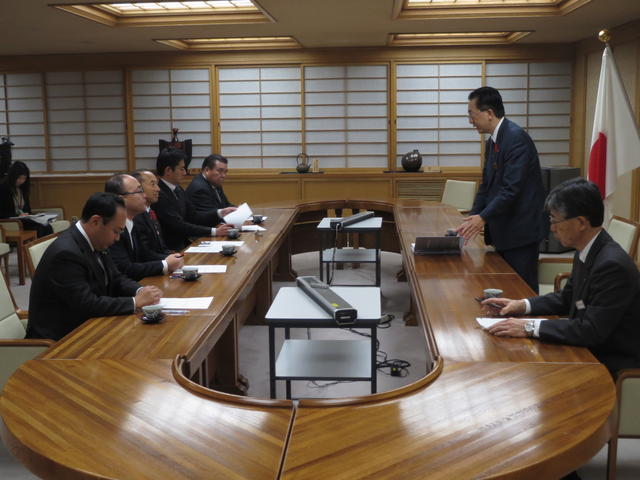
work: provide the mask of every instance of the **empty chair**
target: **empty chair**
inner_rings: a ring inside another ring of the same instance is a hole
[[[29,243],[25,247],[27,251],[27,264],[30,276],[33,277],[34,274],[39,262],[49,245],[58,237],[58,233],[54,233],[43,237],[42,237]]]
[[[617,398],[619,409],[618,423],[613,430],[609,443],[607,469],[608,473],[607,478],[610,480],[614,480],[616,476],[617,450],[618,438],[636,438],[640,437],[640,369],[627,369],[619,372],[616,384]]]
[[[26,332],[24,324],[17,313],[23,314],[27,312],[19,312],[16,307],[12,296],[2,275],[0,275],[0,390],[2,389],[7,380],[20,365],[26,361],[33,358],[43,352],[53,343],[51,340],[35,339],[24,339]]]
[[[462,214],[470,211],[473,205],[476,189],[476,182],[472,181],[463,181],[447,179],[444,188],[441,203],[446,204],[458,209]]]
[[[614,215],[607,229],[608,232],[615,241],[620,244],[625,251],[634,259],[636,258],[638,244],[638,240],[640,233],[640,225],[636,222]]]

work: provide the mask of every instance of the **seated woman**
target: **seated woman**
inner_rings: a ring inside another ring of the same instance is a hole
[[[44,236],[52,233],[52,227],[49,225],[43,225],[26,217],[31,213],[31,209],[29,201],[30,177],[30,171],[26,164],[20,161],[16,161],[9,167],[6,178],[0,184],[0,218],[25,217],[21,219],[24,229],[31,230],[36,230],[38,237]]]

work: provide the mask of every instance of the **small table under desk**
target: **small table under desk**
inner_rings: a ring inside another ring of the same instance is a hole
[[[276,398],[276,380],[286,380],[286,397],[291,399],[291,380],[330,380],[371,381],[371,393],[377,393],[377,326],[381,316],[380,289],[376,287],[355,287],[331,287],[334,291],[358,311],[358,318],[353,325],[339,326],[332,317],[297,287],[281,287],[264,319],[269,327],[270,397]],[[370,342],[366,340],[320,340],[290,339],[290,328],[363,328],[370,329],[371,335]],[[285,340],[276,361],[275,350],[275,328],[285,328]]]
[[[326,267],[326,272],[327,282],[330,277],[330,269],[332,264],[345,263],[375,263],[376,269],[375,285],[380,287],[380,280],[381,276],[380,267],[381,237],[382,217],[372,217],[362,221],[346,227],[338,231],[345,233],[375,233],[376,237],[375,249],[359,248],[336,248],[335,242],[337,234],[335,230],[330,228],[330,221],[337,218],[326,217],[318,224],[317,229],[321,234],[320,243],[319,260],[320,280],[324,281],[324,271]]]

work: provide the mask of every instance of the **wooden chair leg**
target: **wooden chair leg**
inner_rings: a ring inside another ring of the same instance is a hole
[[[24,245],[23,243],[19,243],[16,248],[17,248],[18,263],[19,281],[19,285],[25,285],[25,270],[26,266]]]
[[[618,438],[617,434],[613,434],[608,444],[607,469],[607,480],[615,480],[616,476],[617,454],[617,443]]]

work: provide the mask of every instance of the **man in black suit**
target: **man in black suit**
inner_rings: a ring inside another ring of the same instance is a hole
[[[146,207],[145,212],[139,214],[133,219],[136,230],[144,247],[157,254],[166,255],[172,253],[166,246],[162,237],[161,228],[154,210],[153,205],[157,203],[159,197],[160,189],[156,175],[149,171],[141,169],[130,173],[140,184],[145,194],[146,200]]]
[[[109,247],[109,252],[118,270],[134,280],[139,280],[145,277],[166,274],[182,267],[183,263],[182,255],[176,254],[164,255],[150,250],[144,245],[133,220],[138,215],[146,211],[146,196],[139,182],[134,177],[127,174],[116,174],[106,181],[105,191],[121,196],[125,203],[127,217],[124,231],[118,241]]]
[[[142,287],[119,272],[105,250],[118,239],[125,226],[126,214],[123,199],[113,194],[100,192],[92,195],[83,208],[81,221],[65,231],[48,247],[38,265],[31,285],[27,338],[45,338],[59,340],[91,317],[131,314],[138,307],[158,303],[163,291],[153,286]]]
[[[220,155],[210,155],[204,159],[200,175],[196,175],[192,180],[186,191],[187,196],[198,213],[204,213],[215,211],[218,217],[219,222],[223,222],[223,217],[237,209],[228,200],[222,188],[222,184],[224,181],[228,172],[228,159]]]
[[[169,148],[162,151],[157,158],[157,171],[160,178],[160,190],[159,199],[154,209],[158,217],[167,247],[176,251],[181,250],[189,244],[191,237],[216,236],[225,235],[232,226],[225,224],[219,224],[219,218],[216,211],[200,212],[196,211],[180,185],[180,181],[186,175],[185,164],[186,155],[181,149]]]
[[[491,299],[491,303],[500,305],[500,315],[563,315],[569,318],[556,320],[543,320],[510,318],[494,325],[489,332],[495,335],[517,337],[531,336],[546,342],[567,344],[588,347],[595,357],[614,374],[622,368],[640,368],[640,274],[633,260],[602,228],[604,208],[598,187],[591,182],[579,178],[569,180],[559,185],[550,192],[546,204],[550,214],[551,230],[564,246],[576,249],[571,276],[561,292],[521,300]]]
[[[537,294],[538,290],[537,268],[539,244],[546,232],[544,208],[544,190],[537,151],[531,138],[521,127],[504,117],[504,107],[499,91],[490,87],[482,87],[473,91],[469,96],[468,110],[470,123],[481,133],[489,134],[485,149],[485,162],[482,179],[470,214],[458,229],[459,234],[469,240],[484,229],[486,245],[494,245],[496,250]]]

